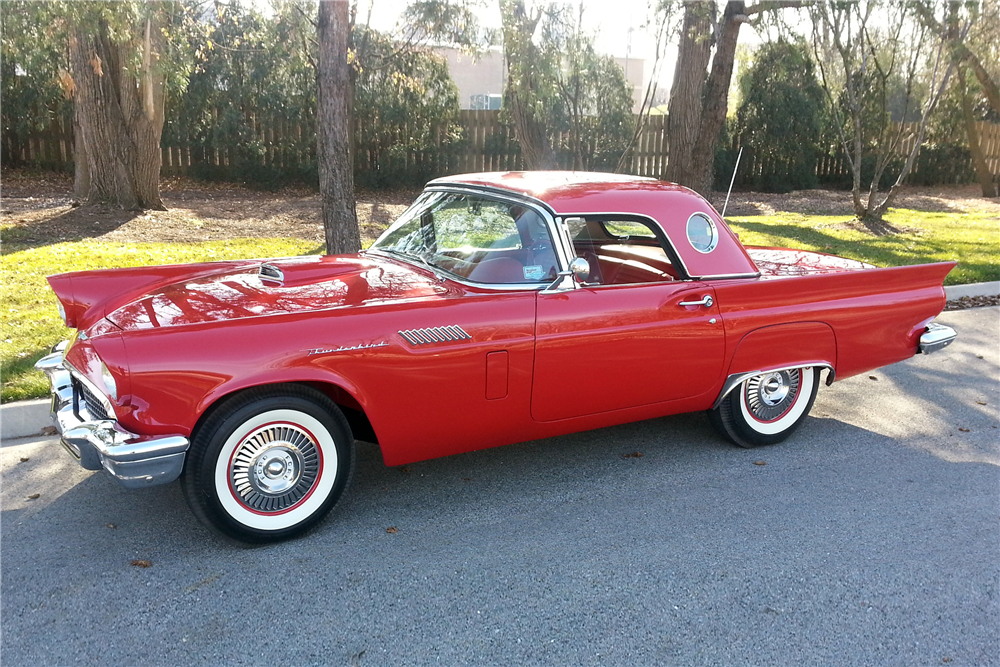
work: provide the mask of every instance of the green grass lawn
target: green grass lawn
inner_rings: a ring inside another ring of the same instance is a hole
[[[883,267],[956,260],[960,263],[946,278],[945,285],[1000,281],[1000,217],[984,212],[946,213],[893,209],[885,219],[905,231],[898,234],[877,237],[846,223],[844,216],[823,216],[782,213],[766,216],[731,217],[726,220],[745,244],[795,248],[832,254],[863,261]]]
[[[126,243],[86,240],[35,246],[19,243],[17,229],[5,229],[0,278],[0,304],[3,326],[0,335],[0,398],[3,402],[47,396],[48,386],[43,376],[31,367],[55,343],[69,336],[57,313],[55,299],[44,276],[65,271],[244,258],[265,258],[321,252],[313,243],[295,239],[242,239],[188,244],[170,243]],[[956,259],[960,265],[946,278],[946,285],[1000,280],[1000,219],[987,213],[935,213],[895,209],[887,218],[905,232],[879,238],[846,224],[844,216],[813,216],[785,213],[768,216],[733,217],[728,220],[745,244],[800,248],[862,260],[880,266],[895,266]]]
[[[44,277],[48,275],[69,271],[248,258],[263,258],[307,254],[321,251],[315,243],[294,239],[243,239],[186,244],[172,243],[125,243],[88,240],[31,247],[9,242],[5,233],[0,280],[0,304],[3,326],[0,335],[0,398],[3,402],[47,396],[50,389],[42,373],[33,370],[34,362],[46,354],[53,344],[69,337],[71,331],[65,327],[57,311],[55,297]]]

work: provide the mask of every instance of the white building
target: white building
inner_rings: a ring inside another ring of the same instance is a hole
[[[449,72],[459,91],[460,109],[492,109],[500,107],[506,76],[506,65],[502,50],[498,49],[489,49],[475,58],[455,47],[434,47],[434,51],[447,59]],[[615,62],[624,70],[626,81],[632,86],[633,111],[638,113],[645,90],[643,86],[645,70],[645,60],[633,58],[616,58]]]

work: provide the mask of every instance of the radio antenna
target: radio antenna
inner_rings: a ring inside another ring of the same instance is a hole
[[[722,217],[724,220],[729,200],[733,186],[743,150],[743,148],[741,145],[738,155],[736,163],[727,195],[722,213]]]

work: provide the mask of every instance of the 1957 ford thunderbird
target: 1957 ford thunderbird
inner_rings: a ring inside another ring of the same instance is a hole
[[[66,273],[49,277],[65,322],[77,334],[36,365],[51,378],[53,415],[64,446],[89,470],[105,469],[129,488],[179,481],[194,514],[211,528],[241,541],[260,542],[290,538],[316,525],[341,498],[352,474],[355,436],[377,442],[388,466],[677,413],[706,410],[722,436],[743,447],[774,444],[787,438],[808,415],[824,370],[828,383],[940,348],[954,340],[954,330],[932,322],[945,303],[942,281],[955,262],[885,269],[824,254],[777,248],[744,247],[710,204],[687,188],[651,179],[591,173],[514,172],[464,175],[432,181],[417,201],[366,251],[354,254]]]

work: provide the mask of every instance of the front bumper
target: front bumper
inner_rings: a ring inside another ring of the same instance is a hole
[[[163,436],[149,437],[136,435],[122,428],[115,419],[92,419],[85,403],[73,385],[72,371],[63,364],[62,343],[54,352],[38,361],[34,366],[45,373],[49,379],[52,391],[51,416],[61,438],[61,444],[88,470],[106,470],[127,488],[139,488],[168,483],[178,478],[182,470],[189,443],[187,438],[180,436]]]
[[[918,347],[918,353],[928,354],[940,350],[949,345],[956,339],[957,335],[956,331],[952,328],[935,322],[932,322],[927,325],[925,332],[920,337]]]

